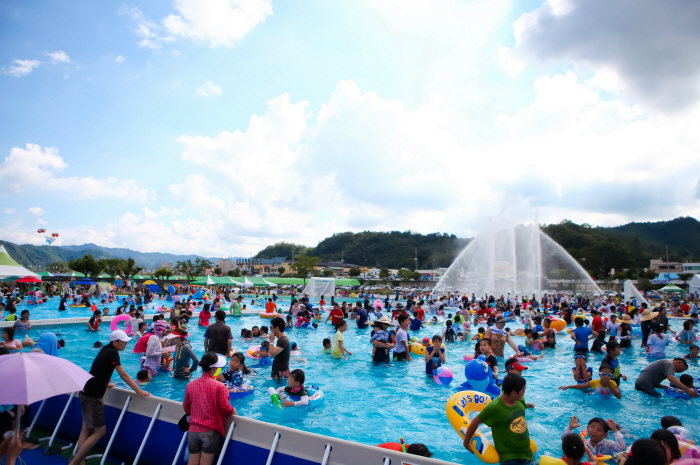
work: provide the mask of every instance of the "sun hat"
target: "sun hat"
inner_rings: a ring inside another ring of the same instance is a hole
[[[660,312],[652,312],[648,309],[645,309],[642,316],[641,321],[647,321],[652,319],[656,317],[659,313]]]
[[[110,342],[117,341],[129,342],[132,339],[122,330],[113,330],[109,337]]]
[[[381,319],[375,320],[375,323],[381,323],[383,324],[390,325],[392,324],[388,316],[385,315],[380,318]]]
[[[633,320],[631,316],[626,314],[622,316],[621,320],[623,323],[632,322]]]
[[[515,369],[519,371],[523,371],[529,368],[527,367],[522,364],[516,359],[507,359],[505,363],[506,370],[511,369]]]

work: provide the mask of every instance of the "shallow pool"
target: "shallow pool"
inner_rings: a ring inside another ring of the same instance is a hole
[[[322,339],[334,335],[330,323],[316,330],[294,329],[289,332],[290,340],[298,343],[309,362],[291,357],[291,369],[300,368],[306,372],[307,384],[317,384],[326,395],[323,403],[315,407],[280,410],[273,406],[265,393],[267,386],[277,386],[269,377],[269,367],[260,369],[258,375],[251,378],[257,388],[254,395],[232,401],[240,415],[316,433],[372,444],[395,441],[402,435],[407,443],[423,442],[434,452],[436,458],[463,464],[483,463],[462,447],[461,440],[445,417],[445,402],[465,380],[463,355],[473,350],[474,342],[467,341],[448,344],[446,365],[456,374],[451,386],[440,386],[424,375],[424,363],[417,361],[374,367],[370,360],[369,329],[361,330],[352,325],[346,333],[346,346],[354,355],[347,360],[337,360],[321,352]],[[595,416],[615,419],[621,426],[628,445],[639,437],[646,437],[658,427],[662,415],[676,415],[696,436],[700,431],[698,400],[684,400],[668,397],[652,398],[634,390],[633,381],[649,360],[640,354],[639,340],[620,357],[622,371],[630,380],[622,383],[623,398],[607,400],[575,390],[559,391],[558,386],[572,384],[573,342],[566,336],[558,336],[557,350],[547,350],[544,361],[530,363],[524,375],[528,382],[526,400],[536,405],[535,410],[528,410],[527,417],[530,434],[539,446],[539,453],[560,456],[560,435],[572,415],[578,416],[583,424]],[[59,351],[62,355],[88,370],[98,350],[91,348],[95,341],[108,342],[109,326],[101,326],[99,333],[87,333],[82,326],[62,326],[52,329],[67,341],[67,347]],[[170,374],[159,374],[145,389],[157,396],[182,401],[187,382],[171,378]],[[241,351],[259,343],[238,338],[242,327],[269,325],[269,320],[248,316],[237,319],[226,318],[234,334],[233,346]],[[122,354],[122,364],[133,377],[139,369],[139,356],[132,352],[133,340]],[[203,352],[203,329],[192,325],[189,329],[193,348],[200,357]],[[679,344],[674,342],[666,349],[668,358],[686,354]],[[603,355],[591,354],[588,364],[596,369]],[[429,327],[414,334],[421,337],[432,335],[438,327]],[[697,364],[692,364],[688,372],[695,377],[700,376]],[[29,335],[36,338],[42,331],[32,330]],[[128,387],[117,377],[117,385]],[[679,322],[673,321],[674,329],[679,329]],[[500,359],[500,371],[505,367]]]

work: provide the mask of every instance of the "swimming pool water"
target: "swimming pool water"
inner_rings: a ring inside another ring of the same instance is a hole
[[[268,386],[279,386],[269,378],[270,366],[259,369],[257,375],[250,377],[257,390],[253,395],[231,401],[239,415],[308,431],[372,445],[396,441],[402,435],[407,443],[422,442],[440,459],[465,464],[483,463],[463,448],[461,439],[448,422],[445,413],[445,403],[465,380],[463,354],[473,352],[474,341],[448,343],[446,365],[456,376],[450,386],[440,386],[424,375],[424,362],[417,361],[374,367],[370,359],[369,329],[359,330],[351,323],[345,335],[345,345],[353,354],[347,361],[334,359],[321,351],[323,337],[333,337],[332,325],[320,325],[317,330],[296,328],[289,331],[290,341],[298,343],[309,363],[291,357],[290,369],[300,368],[305,371],[307,384],[316,384],[326,393],[323,403],[311,408],[292,408],[281,410],[273,406],[265,392]],[[634,390],[634,380],[649,360],[641,354],[638,340],[620,356],[622,372],[628,376],[628,382],[622,382],[622,400],[606,399],[577,390],[559,391],[558,386],[575,384],[570,371],[573,364],[573,343],[566,334],[557,337],[557,349],[544,351],[545,360],[529,363],[524,375],[528,382],[525,398],[537,406],[527,412],[529,431],[539,448],[538,452],[560,457],[560,436],[572,415],[578,416],[583,426],[594,416],[615,419],[621,426],[627,445],[659,428],[659,418],[664,415],[676,415],[696,436],[700,431],[699,400],[684,400],[665,396],[653,398]],[[57,326],[51,329],[67,341],[67,346],[60,351],[60,355],[89,370],[98,349],[91,349],[95,341],[107,342],[110,329],[104,324],[97,333],[86,332],[83,326]],[[187,382],[162,373],[143,388],[155,395],[182,401]],[[245,341],[238,336],[242,328],[269,325],[269,321],[255,316],[226,319],[234,334],[233,347],[242,352],[260,341]],[[123,366],[133,378],[139,368],[140,355],[133,354],[133,340],[121,355]],[[196,327],[196,317],[188,329],[194,350],[200,357],[203,352],[203,328]],[[688,352],[673,341],[667,349],[667,357],[681,356]],[[413,334],[422,337],[441,331],[440,327],[429,326]],[[591,353],[589,363],[595,374],[603,355]],[[700,376],[697,363],[691,362],[687,372],[695,377]],[[36,338],[46,329],[29,331],[30,336]],[[672,321],[673,330],[680,330],[680,322]],[[129,388],[115,375],[116,385]],[[501,358],[498,369],[505,369]],[[251,366],[254,361],[247,356],[246,360]],[[515,337],[516,344],[523,338]]]

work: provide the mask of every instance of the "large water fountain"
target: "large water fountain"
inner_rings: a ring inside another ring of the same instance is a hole
[[[541,231],[537,223],[521,224],[500,217],[486,222],[483,229],[458,256],[435,287],[437,294],[447,294],[457,289],[462,293],[474,293],[476,297],[495,296],[540,296],[548,291],[580,291],[584,293],[602,293],[599,288],[580,264],[559,245]]]

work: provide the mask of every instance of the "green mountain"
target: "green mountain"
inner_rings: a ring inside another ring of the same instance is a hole
[[[62,246],[63,248],[78,252],[85,254],[87,250],[99,250],[103,253],[107,253],[117,258],[124,259],[133,258],[140,266],[153,269],[158,268],[161,262],[167,262],[175,264],[177,261],[194,260],[197,258],[206,258],[198,255],[179,255],[168,253],[151,252],[147,253],[140,252],[124,248],[112,248],[99,246],[95,244],[89,244]],[[219,258],[208,258],[214,263]]]
[[[49,264],[79,258],[88,253],[93,255],[95,259],[113,259],[118,257],[116,257],[98,248],[88,248],[78,251],[69,249],[64,247],[44,245],[40,246],[30,245],[19,245],[9,242],[0,240],[0,244],[4,246],[9,254],[20,264],[31,269],[42,269]]]

